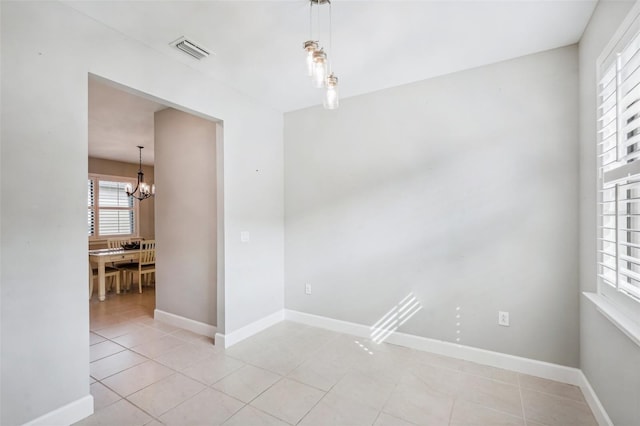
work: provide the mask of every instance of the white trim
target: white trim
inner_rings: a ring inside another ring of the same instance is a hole
[[[601,65],[615,49],[618,44],[632,26],[640,13],[640,2],[637,1],[628,13],[625,18],[598,57],[596,63]],[[599,77],[597,81],[601,81]]]
[[[605,297],[600,294],[589,292],[583,292],[583,295],[595,305],[597,310],[610,321],[637,345],[640,346],[640,325],[621,313],[619,308]]]
[[[384,342],[474,362],[481,364],[510,370],[579,386],[582,382],[580,369],[491,351],[453,343],[423,337],[402,333],[393,333]],[[337,320],[310,314],[285,309],[285,319],[356,336],[366,338],[370,338],[371,331],[369,326]]]
[[[178,327],[202,335],[213,338],[216,334],[216,327],[208,324],[197,321],[181,316],[166,312],[161,310],[155,309],[154,312],[154,319],[164,323]]]
[[[614,426],[606,411],[601,403],[594,390],[591,386],[588,380],[582,371],[580,371],[580,377],[581,383],[578,385],[581,389],[586,401],[600,426]]]
[[[214,339],[214,344],[215,346],[219,346],[224,349],[225,348],[227,348],[225,334],[220,333],[216,333]]]
[[[29,422],[24,424],[24,426],[57,426],[70,425],[79,421],[93,414],[94,412],[94,401],[92,395],[88,395],[77,400],[49,412]]]
[[[92,173],[88,173],[88,180],[94,181],[94,193],[93,206],[88,206],[88,210],[93,210],[94,214],[94,234],[88,236],[89,243],[98,242],[112,238],[132,239],[139,238],[140,232],[140,212],[139,203],[134,202],[132,208],[119,207],[105,208],[126,211],[132,210],[134,215],[134,230],[133,234],[112,234],[100,235],[99,230],[99,215],[100,211],[99,200],[99,181],[106,181],[132,184],[134,188],[137,183],[137,178],[133,178],[124,176],[108,175]]]
[[[215,340],[215,344],[227,348],[268,328],[284,320],[284,310],[279,310],[254,322],[244,326],[230,333],[224,334],[216,333]]]

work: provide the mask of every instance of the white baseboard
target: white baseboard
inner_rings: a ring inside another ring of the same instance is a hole
[[[230,333],[225,334],[217,333],[215,337],[215,344],[224,347],[222,348],[227,348],[263,330],[284,320],[284,310],[280,310],[236,330]]]
[[[439,354],[482,364],[579,386],[583,393],[587,402],[600,426],[614,426],[590,384],[580,369],[545,362],[442,341],[403,333],[393,333],[387,338],[386,342],[415,349]],[[365,338],[370,338],[371,330],[369,326],[329,318],[301,312],[284,309],[285,319],[299,323]]]
[[[216,327],[208,324],[197,321],[181,316],[166,312],[161,310],[155,309],[154,312],[154,319],[167,324],[194,332],[194,333],[207,336],[213,338],[216,334]]]
[[[579,369],[531,359],[496,352],[448,342],[423,337],[402,333],[393,333],[384,342],[474,362],[481,364],[505,369],[571,384],[579,386],[582,382],[582,375]],[[285,319],[356,336],[366,338],[371,338],[371,328],[366,325],[358,324],[285,309]]]
[[[94,402],[92,394],[84,397],[58,408],[35,419],[25,424],[24,426],[66,426],[77,422],[89,416],[94,413]]]
[[[600,426],[614,426],[606,411],[601,403],[594,390],[590,384],[588,380],[582,371],[580,372],[581,380],[580,387],[587,403],[591,409],[599,425]]]

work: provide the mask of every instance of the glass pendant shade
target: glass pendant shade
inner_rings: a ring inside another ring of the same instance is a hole
[[[308,75],[309,77],[313,77],[313,71],[314,67],[313,56],[315,52],[318,48],[318,42],[310,40],[304,43],[304,48],[306,52],[306,59]]]
[[[326,84],[328,89],[326,90],[323,104],[325,109],[337,109],[339,105],[338,84],[338,79],[332,72],[327,78]]]
[[[311,77],[313,87],[318,88],[325,88],[323,103],[325,109],[337,109],[339,104],[338,85],[338,78],[332,73],[332,67],[329,62],[327,53],[320,46],[320,39],[324,32],[323,25],[321,25],[321,14],[319,8],[316,14],[317,20],[316,32],[314,33],[313,17],[314,6],[328,5],[328,47],[329,51],[333,56],[332,35],[332,23],[331,0],[307,0],[310,2],[309,17],[309,39],[302,44],[306,55],[307,74]],[[311,40],[317,36],[318,40]]]
[[[313,74],[312,78],[314,87],[317,88],[321,88],[325,85],[325,81],[327,76],[327,57],[324,51],[321,49],[315,52],[313,56]]]

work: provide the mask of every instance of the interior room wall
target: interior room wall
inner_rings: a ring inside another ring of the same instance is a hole
[[[577,46],[573,45],[500,63],[343,100],[337,112],[315,107],[285,114],[285,307],[293,310],[372,326],[411,293],[423,307],[397,331],[574,367],[578,366],[577,195]],[[498,326],[498,311],[510,312],[510,327]],[[305,284],[312,285],[312,295],[305,294]]]
[[[580,72],[580,212],[580,291],[597,292],[596,281],[596,189],[597,185],[596,164],[596,103],[597,99],[596,60],[620,25],[634,3],[630,1],[600,1],[579,44]],[[580,366],[615,425],[636,425],[640,416],[640,349],[597,310],[591,302],[580,295],[580,332],[581,352]]]
[[[217,330],[226,334],[283,308],[283,179],[282,114],[267,107],[209,77],[99,23],[60,2],[38,1],[30,2],[1,2],[1,60],[1,184],[2,204],[0,208],[1,294],[1,425],[18,425],[51,413],[84,415],[89,404],[89,324],[87,270],[77,265],[87,265],[86,204],[86,176],[88,168],[88,79],[89,73],[134,89],[168,105],[176,105],[224,121],[224,157],[219,160],[225,195],[220,206],[224,213],[224,260],[217,268],[224,268],[225,297],[218,312]],[[240,231],[251,231],[251,242],[240,242]]]
[[[216,325],[216,261],[217,257],[216,242],[217,217],[216,212],[216,123],[172,108],[169,108],[155,113],[154,125],[155,143],[155,163],[157,167],[157,188],[163,190],[157,192],[157,272],[156,309],[210,325]]]
[[[135,179],[139,168],[138,164],[129,163],[98,158],[88,157],[88,169],[89,173],[126,177]],[[147,240],[155,238],[154,198],[150,198],[142,202],[135,201],[139,204],[139,236]],[[151,184],[155,182],[153,166],[143,165],[143,171],[146,182]]]

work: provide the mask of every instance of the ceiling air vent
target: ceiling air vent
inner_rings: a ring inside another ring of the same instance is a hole
[[[210,55],[209,51],[193,42],[183,37],[172,43],[179,49],[193,57],[199,60],[203,59]]]

